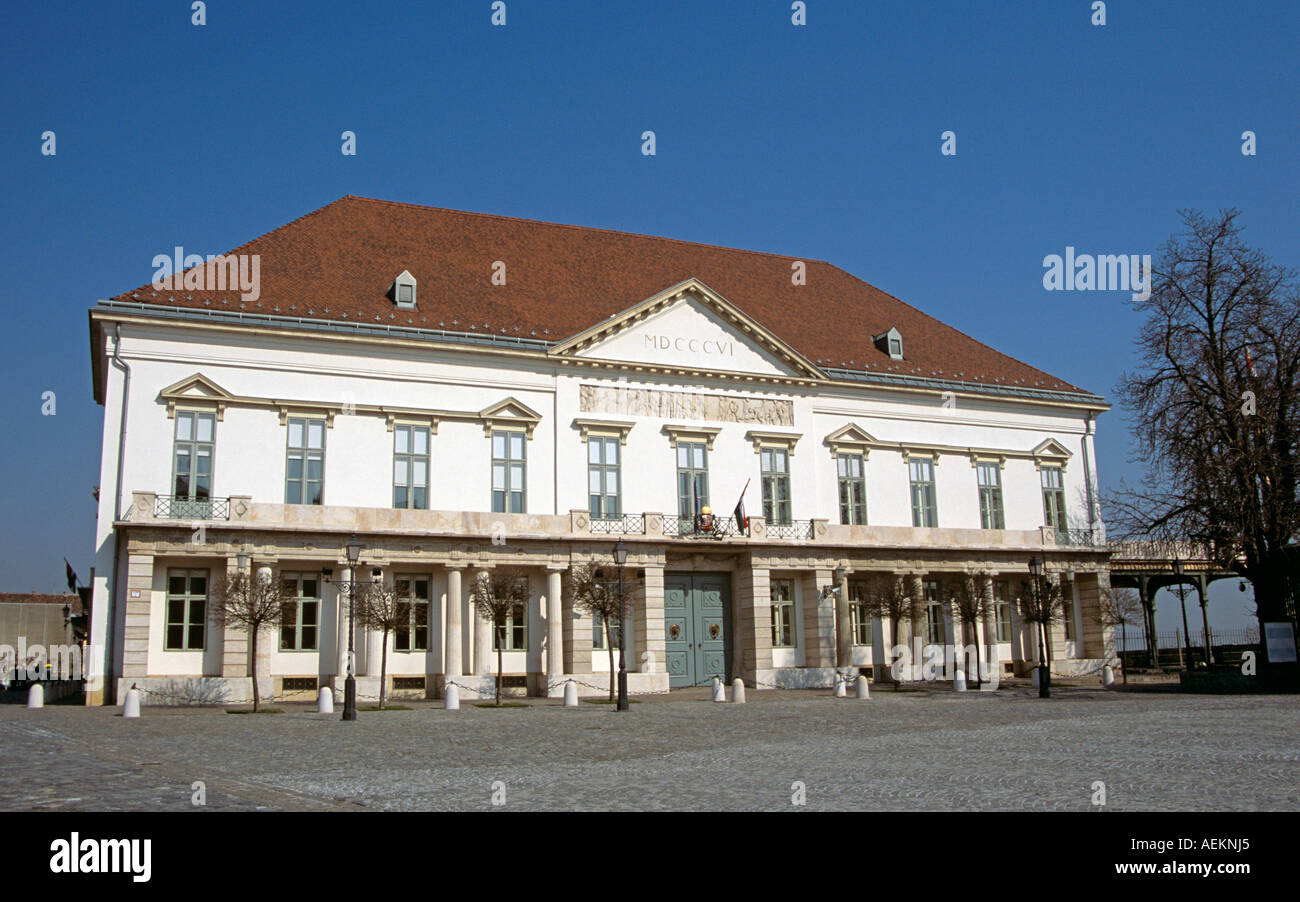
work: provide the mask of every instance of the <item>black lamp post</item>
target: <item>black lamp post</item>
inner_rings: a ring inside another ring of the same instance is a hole
[[[1044,572],[1044,565],[1042,560],[1032,556],[1028,564],[1031,575],[1031,588],[1035,605],[1035,609],[1040,618],[1038,625],[1038,650],[1039,698],[1050,698],[1050,669],[1047,665],[1044,642],[1044,633],[1048,625],[1042,621],[1043,609],[1043,600],[1041,596],[1041,582]]]
[[[1184,569],[1183,562],[1176,557],[1172,564],[1173,572],[1177,578],[1184,632],[1185,660],[1185,669],[1190,670],[1192,664],[1190,638],[1185,603],[1185,586],[1183,581]]]
[[[619,600],[620,604],[619,617],[619,646],[620,658],[618,676],[618,690],[617,711],[629,711],[629,706],[627,690],[626,651],[626,626],[623,579],[623,568],[626,562],[629,550],[623,540],[619,539],[614,548],[614,559],[618,569]]]
[[[345,691],[344,708],[341,720],[354,722],[357,718],[355,672],[354,634],[355,628],[355,595],[356,571],[362,546],[354,533],[345,547],[350,572],[348,585],[349,603],[348,643],[347,658],[347,674],[345,682]]]

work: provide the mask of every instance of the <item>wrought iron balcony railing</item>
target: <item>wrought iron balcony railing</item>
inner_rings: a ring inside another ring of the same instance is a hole
[[[155,499],[154,516],[160,519],[205,520],[228,520],[230,515],[230,498],[192,499],[168,495],[157,495]]]
[[[707,538],[720,539],[744,535],[738,528],[734,517],[724,517],[713,515],[698,515],[694,516],[666,515],[663,519],[663,533],[666,537],[675,536],[683,538]]]
[[[781,524],[768,522],[764,525],[767,538],[778,539],[808,540],[813,538],[813,520],[797,520],[787,524]]]
[[[644,535],[646,530],[644,514],[625,514],[620,516],[611,518],[593,518],[590,522],[590,533],[595,534],[617,534]]]

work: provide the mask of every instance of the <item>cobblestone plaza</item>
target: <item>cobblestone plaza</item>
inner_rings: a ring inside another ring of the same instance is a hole
[[[0,775],[0,808],[7,810],[196,810],[193,783],[203,782],[206,810],[492,810],[494,793],[505,810],[1094,810],[1095,781],[1104,782],[1107,810],[1196,811],[1300,810],[1300,721],[1293,696],[1217,696],[1056,686],[1051,700],[1040,700],[1030,688],[1005,686],[996,693],[874,690],[870,700],[836,699],[824,691],[750,691],[746,705],[711,703],[705,689],[637,700],[628,714],[590,703],[568,710],[554,700],[531,699],[525,707],[494,709],[467,704],[458,712],[420,701],[406,710],[363,712],[354,724],[297,704],[279,704],[280,714],[235,717],[213,708],[146,708],[140,720],[124,720],[117,709],[54,705],[38,710],[0,706],[0,748],[8,765]],[[801,783],[807,804],[794,803]]]

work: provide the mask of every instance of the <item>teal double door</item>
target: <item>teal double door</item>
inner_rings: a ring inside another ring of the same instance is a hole
[[[698,573],[666,572],[664,576],[666,663],[671,688],[694,686],[709,682],[717,674],[726,682],[731,664],[731,646],[730,575],[725,573]]]

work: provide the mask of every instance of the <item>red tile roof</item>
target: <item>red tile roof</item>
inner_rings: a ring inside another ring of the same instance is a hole
[[[819,365],[875,373],[971,382],[1021,389],[1078,392],[1084,390],[996,351],[827,262],[807,260],[807,286],[791,285],[791,265],[797,258],[599,229],[541,222],[347,196],[229,252],[260,255],[261,295],[242,309],[303,318],[405,326],[558,341],[694,276]],[[147,285],[112,299],[231,312],[241,309],[238,291],[159,290]],[[394,278],[408,269],[418,283],[418,309],[397,309],[389,294]],[[902,333],[906,360],[894,361],[871,340],[893,326]],[[493,262],[506,263],[507,285],[491,285]]]

